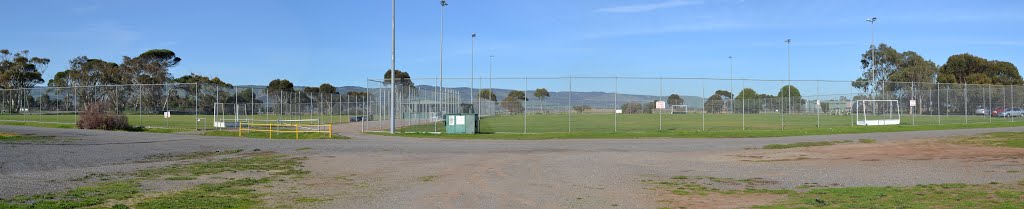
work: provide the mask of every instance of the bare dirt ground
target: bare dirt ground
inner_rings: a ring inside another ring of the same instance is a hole
[[[234,149],[273,151],[306,158],[303,169],[313,172],[308,177],[264,192],[273,193],[268,202],[288,201],[292,196],[308,196],[324,200],[311,204],[301,204],[296,207],[327,208],[655,208],[668,205],[692,208],[730,208],[769,203],[778,197],[770,195],[746,197],[752,199],[732,199],[710,195],[699,198],[669,194],[645,182],[679,176],[709,176],[740,179],[759,178],[773,183],[760,185],[765,188],[793,188],[809,185],[845,186],[907,186],[916,184],[1014,182],[1024,179],[1023,151],[1010,148],[998,148],[944,143],[933,139],[993,132],[1024,131],[1021,127],[1007,128],[747,139],[713,139],[543,140],[539,141],[414,139],[357,134],[353,127],[341,128],[352,140],[263,140],[197,136],[0,126],[0,132],[45,135],[70,139],[57,142],[3,142],[0,146],[0,199],[20,194],[30,194],[64,190],[81,184],[70,180],[95,173],[122,172],[163,165],[169,162],[141,162],[145,157],[157,154]],[[750,149],[770,144],[817,141],[854,140],[863,138],[877,139],[878,143],[775,150]]]

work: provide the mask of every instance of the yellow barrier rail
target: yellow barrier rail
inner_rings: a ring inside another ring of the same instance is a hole
[[[243,131],[248,132],[268,132],[268,138],[272,140],[274,132],[283,133],[295,133],[295,139],[298,140],[301,133],[327,133],[329,138],[333,138],[333,124],[317,125],[291,124],[266,124],[248,123],[240,122],[238,130],[239,137],[243,137]],[[316,127],[316,130],[302,130],[301,127]],[[257,129],[253,127],[268,127],[265,129]],[[294,130],[283,130],[285,128],[294,128]],[[281,128],[282,130],[275,130],[275,126],[277,128]],[[326,131],[321,128],[326,126],[327,130]]]

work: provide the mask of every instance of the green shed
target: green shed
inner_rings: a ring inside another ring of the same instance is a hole
[[[479,124],[479,119],[477,114],[448,114],[445,118],[445,128],[447,134],[474,134],[478,132]]]

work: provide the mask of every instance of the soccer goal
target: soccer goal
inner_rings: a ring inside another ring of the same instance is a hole
[[[859,126],[900,125],[901,121],[900,104],[898,100],[857,100],[854,107],[853,107],[856,118],[856,124]]]
[[[688,112],[688,106],[686,105],[672,105],[671,108],[671,114],[687,114]]]

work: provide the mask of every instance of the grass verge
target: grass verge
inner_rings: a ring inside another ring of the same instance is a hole
[[[349,139],[349,137],[344,136],[335,134],[321,133],[299,133],[297,137],[295,133],[274,133],[272,138],[270,132],[242,132],[242,138],[267,139],[335,139]],[[206,136],[239,137],[239,132],[235,131],[206,131],[202,134]]]
[[[850,143],[853,141],[847,140],[843,140],[841,141],[830,141],[808,142],[801,142],[786,144],[772,144],[766,145],[761,148],[765,149],[783,149],[803,147],[826,146],[834,145],[837,144]]]
[[[996,183],[980,185],[956,184],[939,184],[898,187],[855,187],[837,188],[803,187],[793,190],[775,190],[759,188],[759,185],[769,185],[775,183],[761,179],[746,179],[740,180],[725,178],[680,176],[665,181],[655,182],[651,179],[645,182],[657,184],[660,189],[665,189],[676,195],[698,198],[714,193],[740,199],[743,195],[758,194],[774,194],[781,195],[779,199],[770,204],[754,206],[752,208],[1020,208],[1024,207],[1024,181],[1013,184],[1000,184]]]
[[[122,177],[108,178],[104,177],[92,185],[78,187],[66,192],[21,196],[8,199],[0,199],[0,209],[57,208],[147,208],[248,208],[261,207],[262,202],[261,198],[268,194],[257,191],[255,185],[263,184],[273,181],[284,181],[286,177],[302,177],[310,172],[300,169],[302,159],[269,152],[259,152],[217,160],[177,164],[166,167],[142,170]],[[270,173],[270,176],[257,179],[252,178],[232,179],[217,183],[205,183],[182,191],[157,195],[142,195],[147,192],[140,182],[155,181],[187,181],[196,180],[201,176],[240,171],[254,171]],[[204,152],[195,154],[183,155],[174,159],[190,159],[208,157],[215,155]],[[234,153],[235,151],[224,151]]]
[[[980,144],[992,146],[1011,147],[1020,148],[1024,148],[1024,132],[998,132],[994,133],[983,134],[976,136],[966,137],[957,141],[958,143],[975,144]]]
[[[16,134],[4,133],[0,132],[0,141],[27,141],[40,140],[53,138],[52,136],[48,136],[26,135],[20,135]]]
[[[607,132],[607,128],[597,132],[581,132],[529,133],[496,133],[466,134],[397,133],[393,136],[421,138],[466,139],[503,139],[526,140],[555,139],[627,139],[650,138],[752,138],[798,136],[843,134],[876,133],[916,131],[945,130],[1012,127],[1024,126],[1024,122],[994,122],[992,123],[952,124],[934,125],[915,125],[877,126],[856,126],[821,128],[780,129],[770,130],[735,130],[731,129],[721,130],[693,131],[646,131],[624,132]],[[391,135],[383,132],[368,132],[369,134],[384,135]]]

